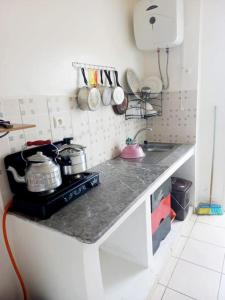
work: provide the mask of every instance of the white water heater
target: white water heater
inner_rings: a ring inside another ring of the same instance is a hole
[[[177,46],[182,44],[184,35],[184,13],[183,0],[140,0],[136,5],[134,11],[134,31],[136,43],[137,47],[141,50],[152,50],[160,48],[169,48]]]

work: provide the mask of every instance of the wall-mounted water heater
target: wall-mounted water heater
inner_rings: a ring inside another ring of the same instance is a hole
[[[141,0],[136,4],[134,11],[134,30],[136,43],[138,48],[142,50],[153,50],[159,48],[169,48],[174,47],[179,45],[183,43],[184,29],[184,13],[183,0]]]

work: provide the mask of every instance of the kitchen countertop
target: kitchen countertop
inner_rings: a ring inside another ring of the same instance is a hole
[[[100,185],[94,188],[84,195],[66,206],[56,213],[50,219],[44,220],[30,219],[39,224],[58,231],[64,234],[74,237],[80,241],[89,244],[94,243],[104,235],[136,202],[143,193],[152,185],[156,182],[158,178],[189,151],[193,148],[193,145],[177,145],[172,150],[165,152],[147,152],[145,158],[141,160],[129,161],[118,158],[106,162],[99,165],[91,170],[96,171],[100,173]]]

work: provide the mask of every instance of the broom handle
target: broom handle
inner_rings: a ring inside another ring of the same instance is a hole
[[[213,129],[213,142],[212,159],[211,173],[210,184],[210,206],[212,203],[212,192],[213,188],[214,174],[214,168],[215,152],[215,146],[216,130],[217,113],[217,106],[214,106],[214,112]]]

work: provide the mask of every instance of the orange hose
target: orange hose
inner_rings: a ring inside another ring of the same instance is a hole
[[[17,265],[14,257],[11,250],[7,235],[6,224],[6,220],[7,214],[12,205],[12,201],[10,201],[6,206],[4,212],[2,222],[2,228],[4,240],[5,246],[9,256],[11,262],[18,279],[20,283],[23,293],[23,299],[26,300],[28,299],[26,287],[24,283],[24,281]]]

